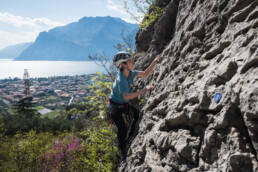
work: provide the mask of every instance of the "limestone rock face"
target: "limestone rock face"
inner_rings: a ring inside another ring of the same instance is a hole
[[[137,49],[136,54],[136,68],[143,71],[157,55],[161,55],[162,59],[156,66],[152,75],[147,79],[140,79],[136,82],[141,86],[151,84],[156,87],[144,97],[147,101],[141,108],[143,112],[139,124],[136,136],[129,147],[126,161],[120,164],[119,171],[148,172],[163,172],[168,171],[197,172],[201,171],[218,172],[245,172],[258,171],[258,46],[258,0],[216,0],[212,1],[198,0],[163,0],[158,0],[156,4],[166,5],[163,15],[152,25],[146,29],[140,30],[136,36]],[[217,93],[221,93],[222,97],[219,101],[215,101],[213,96]]]

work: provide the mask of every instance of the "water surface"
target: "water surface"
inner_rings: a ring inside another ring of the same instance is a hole
[[[10,59],[0,59],[0,79],[8,78],[10,77],[12,78],[17,77],[21,78],[23,77],[24,69],[28,69],[30,77],[43,77],[58,76],[62,76],[71,75],[69,76],[77,75],[90,74],[98,72],[104,72],[104,69],[93,62],[89,61],[14,61]]]

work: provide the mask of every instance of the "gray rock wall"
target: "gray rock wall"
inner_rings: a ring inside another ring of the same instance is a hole
[[[258,59],[258,0],[216,0],[212,1],[204,0],[165,0],[166,8],[162,17],[153,25],[144,30],[139,30],[136,36],[137,49],[136,60],[137,69],[144,70],[158,54],[162,55],[162,59],[150,78],[137,81],[139,85],[153,84],[155,88],[145,96],[147,103],[142,107],[143,115],[139,123],[138,133],[129,147],[126,161],[120,165],[119,171],[147,172],[151,171],[156,172],[172,171],[193,172],[201,171],[218,172],[245,172],[258,171]],[[219,102],[214,102],[214,96],[217,92],[223,95]]]

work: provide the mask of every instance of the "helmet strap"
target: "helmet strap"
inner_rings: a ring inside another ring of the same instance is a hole
[[[126,63],[126,68],[129,72],[130,71],[128,65],[127,61]]]

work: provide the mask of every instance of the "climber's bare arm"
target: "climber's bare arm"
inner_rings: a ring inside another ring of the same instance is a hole
[[[132,93],[123,93],[123,99],[127,101],[128,101],[137,97],[140,95],[146,94],[145,93],[153,88],[153,86],[149,85],[151,86],[148,86],[144,89],[140,91]]]
[[[157,56],[152,62],[150,66],[144,71],[139,71],[137,77],[146,78],[151,74],[155,66],[159,60],[161,56]]]

